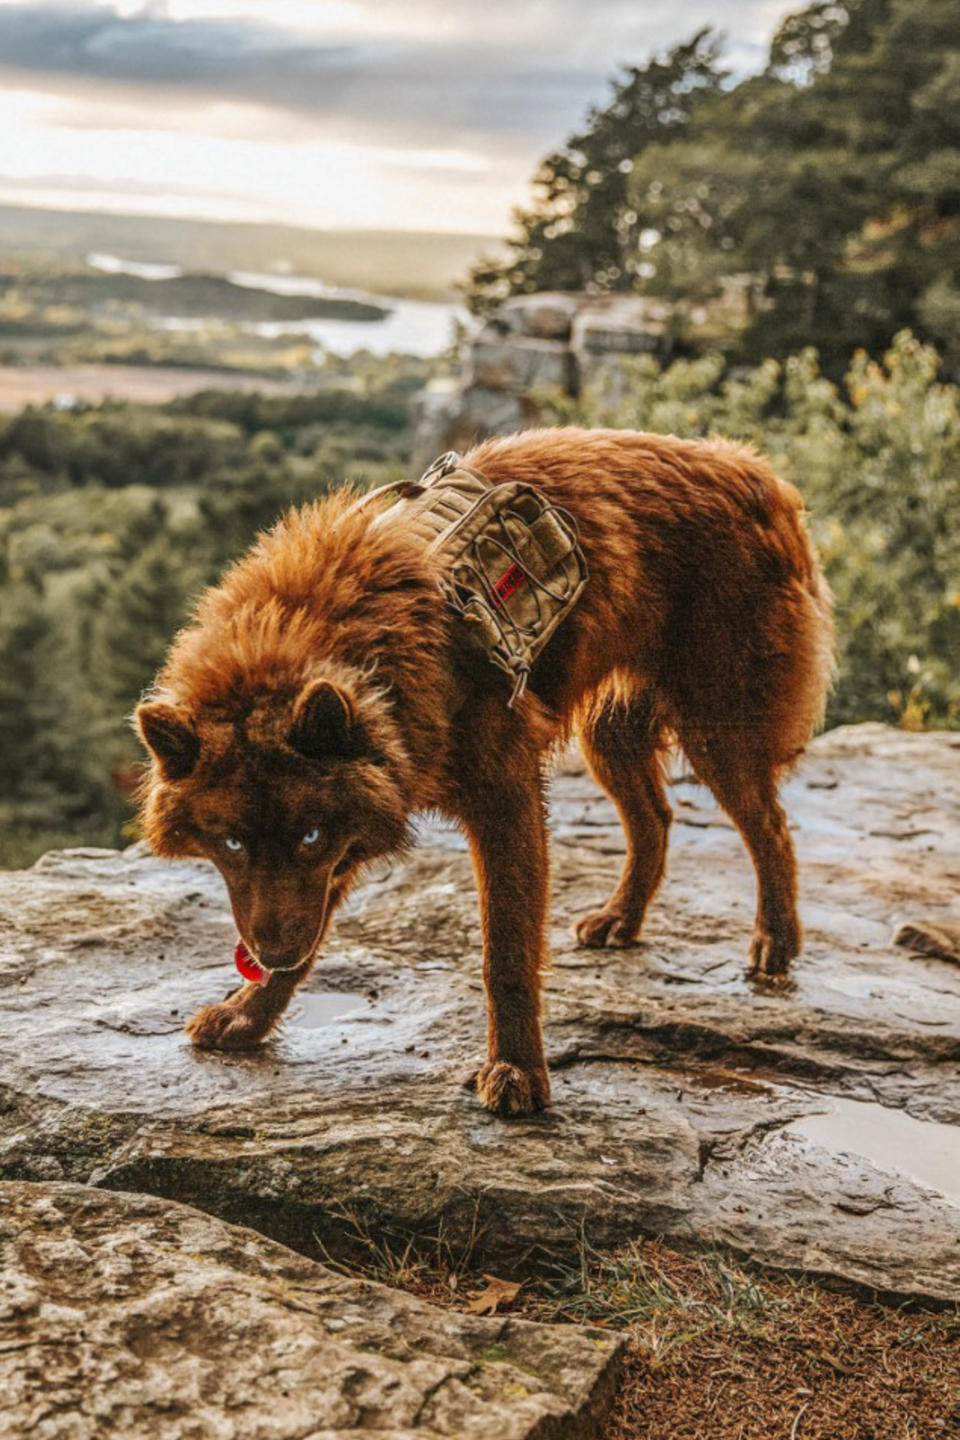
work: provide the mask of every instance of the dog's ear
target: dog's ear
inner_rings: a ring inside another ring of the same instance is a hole
[[[200,742],[191,716],[184,709],[162,702],[146,702],[139,705],[135,712],[135,725],[144,743],[154,756],[164,777],[169,780],[183,779],[193,771],[200,753]]]
[[[361,739],[353,705],[348,694],[329,681],[320,679],[309,683],[300,694],[294,708],[293,723],[287,741],[297,751],[309,759],[346,758],[357,754],[362,747]]]

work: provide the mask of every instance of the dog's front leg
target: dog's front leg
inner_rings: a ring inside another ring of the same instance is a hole
[[[245,983],[222,1003],[202,1006],[185,1026],[185,1033],[196,1047],[208,1049],[236,1050],[253,1047],[265,1039],[281,1017],[298,985],[305,979],[311,968],[308,962],[295,971],[274,972],[265,984]]]
[[[484,947],[484,974],[488,1012],[488,1060],[476,1076],[476,1089],[485,1107],[502,1116],[518,1116],[538,1111],[549,1103],[550,1094],[540,1026],[540,983],[545,961],[545,924],[548,889],[548,847],[540,770],[521,779],[505,772],[502,784],[486,783],[466,819],[479,891]]]

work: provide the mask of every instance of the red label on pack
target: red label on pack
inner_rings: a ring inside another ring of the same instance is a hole
[[[503,575],[495,582],[493,587],[496,606],[502,605],[519,587],[523,583],[525,576],[522,567],[514,562]]]

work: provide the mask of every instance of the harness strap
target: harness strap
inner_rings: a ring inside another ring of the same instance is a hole
[[[588,577],[573,518],[532,486],[518,482],[493,483],[481,473],[463,465],[453,450],[435,460],[419,481],[399,480],[359,498],[356,507],[379,506],[371,526],[386,525],[403,515],[405,527],[442,560],[441,592],[465,624],[465,633],[514,683],[508,704],[512,708],[525,692],[532,664],[579,597]]]

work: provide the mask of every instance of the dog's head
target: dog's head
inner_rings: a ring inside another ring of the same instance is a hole
[[[251,954],[268,970],[297,969],[313,955],[323,938],[334,909],[365,862],[400,848],[408,839],[407,762],[400,736],[382,692],[340,677],[311,679],[286,691],[265,693],[242,706],[192,708],[165,694],[139,705],[134,723],[153,760],[140,790],[142,829],[155,852],[169,857],[202,856],[214,862],[226,881],[238,931]]]

